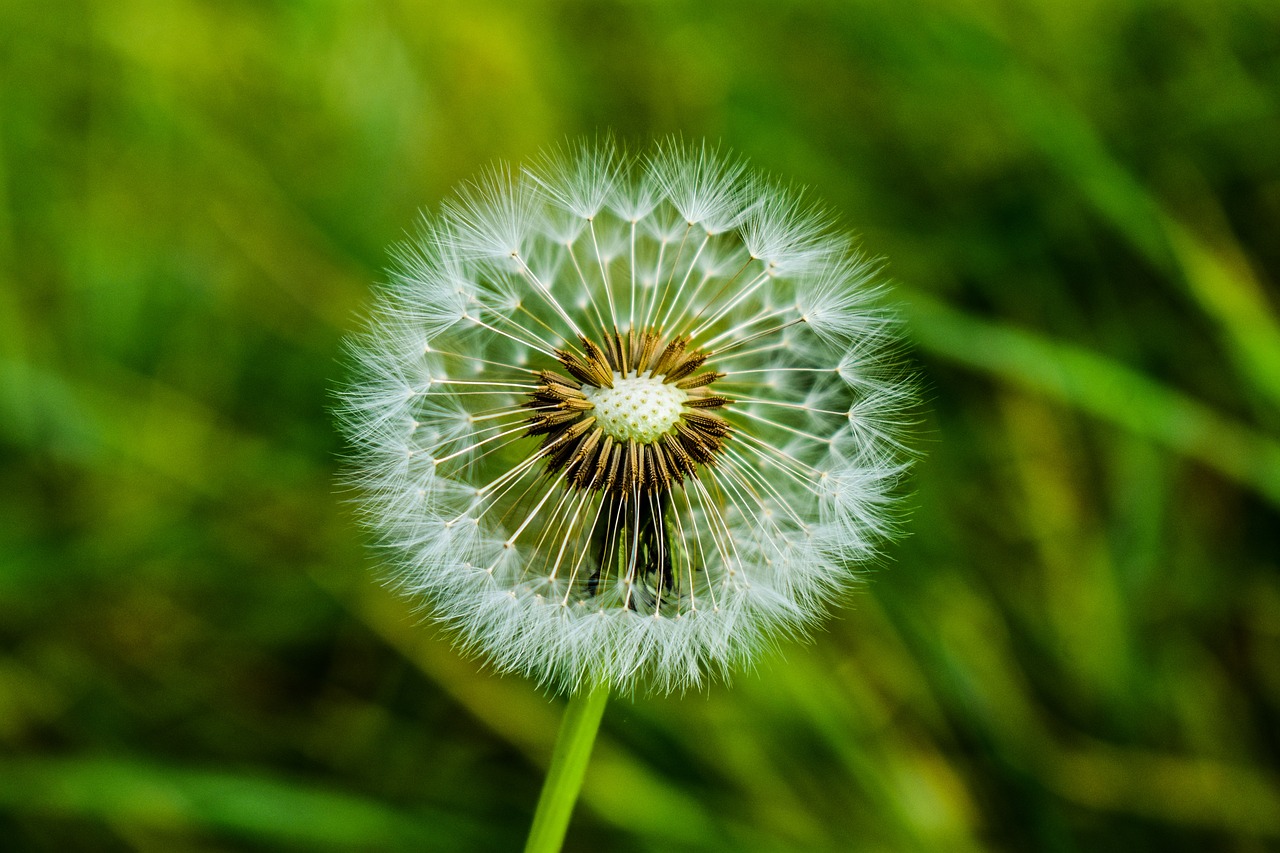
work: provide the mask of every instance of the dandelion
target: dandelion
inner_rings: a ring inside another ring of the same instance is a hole
[[[748,172],[745,163],[704,147],[666,141],[644,158],[626,157],[610,144],[584,145],[553,153],[520,173],[499,166],[462,189],[403,246],[367,333],[353,345],[361,375],[345,394],[342,418],[353,443],[366,520],[395,558],[397,584],[424,599],[465,648],[482,653],[500,670],[520,672],[568,693],[684,689],[748,663],[775,638],[810,630],[893,529],[892,496],[904,470],[903,417],[913,394],[894,358],[893,319],[877,306],[876,268],[801,195]]]
[[[396,558],[398,585],[424,598],[467,648],[482,652],[497,666],[567,690],[602,681],[617,690],[684,688],[748,662],[773,638],[809,629],[892,530],[891,495],[903,471],[902,414],[913,396],[892,358],[892,319],[876,306],[875,265],[856,252],[820,210],[715,151],[668,141],[642,160],[626,158],[608,143],[555,153],[519,174],[498,167],[463,189],[403,247],[368,332],[353,345],[361,375],[345,394],[343,418],[356,451],[365,518]]]

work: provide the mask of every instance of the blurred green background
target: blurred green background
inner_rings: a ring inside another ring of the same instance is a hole
[[[0,849],[17,851],[504,850],[522,843],[562,706],[529,683],[460,658],[412,606],[384,591],[335,473],[341,448],[326,409],[346,370],[340,348],[413,216],[494,158],[523,159],[552,143],[610,129],[632,142],[671,132],[713,139],[818,192],[889,266],[927,388],[908,537],[811,645],[790,643],[726,688],[611,704],[567,848],[580,851],[1266,850],[1280,846],[1280,173],[1280,5],[1268,0],[777,2],[738,0],[369,3],[7,0],[0,11]]]

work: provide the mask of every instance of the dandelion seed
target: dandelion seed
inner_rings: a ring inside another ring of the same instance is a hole
[[[521,172],[498,167],[461,190],[438,217],[424,216],[418,236],[395,252],[396,265],[367,333],[353,344],[360,374],[343,398],[342,419],[355,449],[355,478],[365,491],[364,517],[395,556],[401,586],[426,598],[464,646],[486,654],[497,666],[570,691],[585,683],[665,691],[695,685],[750,661],[773,637],[809,630],[893,530],[893,492],[905,469],[902,436],[914,393],[892,358],[892,320],[874,305],[876,268],[796,194],[748,173],[745,164],[704,147],[666,141],[646,158],[629,158],[609,145],[571,147]]]

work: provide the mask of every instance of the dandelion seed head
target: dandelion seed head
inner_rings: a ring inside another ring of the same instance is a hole
[[[422,599],[464,647],[558,689],[604,680],[618,689],[674,690],[726,676],[781,637],[806,635],[896,529],[894,505],[910,454],[905,445],[915,391],[897,356],[893,320],[878,304],[877,266],[858,253],[818,207],[709,146],[667,140],[643,156],[627,156],[609,141],[564,147],[521,170],[498,166],[461,188],[438,215],[424,215],[413,238],[393,251],[394,264],[366,331],[349,343],[357,376],[343,394],[339,417],[354,450],[351,478],[364,495],[360,514],[390,554],[394,582]]]

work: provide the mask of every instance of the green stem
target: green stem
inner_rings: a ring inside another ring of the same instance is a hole
[[[525,853],[557,853],[561,848],[608,698],[608,685],[597,685],[571,695],[557,738],[550,767],[544,783],[525,848]]]

